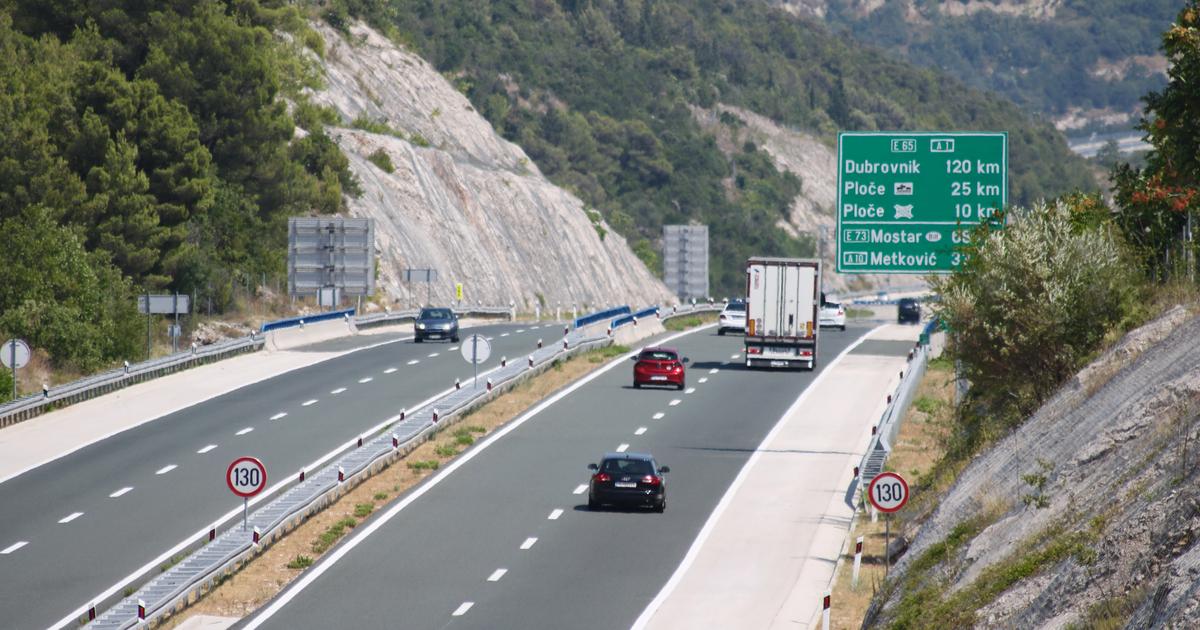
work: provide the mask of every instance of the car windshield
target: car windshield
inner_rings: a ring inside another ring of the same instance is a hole
[[[836,302],[826,302],[824,307],[828,309],[832,309],[836,310],[841,308],[841,304]]]
[[[746,305],[743,303],[729,303],[725,308],[725,312],[746,312]]]
[[[611,459],[603,462],[601,468],[601,472],[612,474],[631,475],[646,475],[653,474],[653,468],[650,462],[646,460],[634,459]]]
[[[425,309],[421,311],[419,318],[422,319],[452,319],[452,314],[449,309]]]
[[[661,350],[646,350],[648,351],[643,351],[639,358],[642,360],[672,361],[677,359],[677,355],[673,352]]]
[[[909,308],[918,306],[916,300],[909,298],[904,298],[899,301],[899,306]]]

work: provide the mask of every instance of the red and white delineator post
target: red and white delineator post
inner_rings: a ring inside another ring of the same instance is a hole
[[[830,616],[831,594],[828,590],[824,592],[822,607],[822,620],[821,624],[822,630],[829,630],[830,626]]]
[[[862,556],[863,540],[865,539],[861,536],[856,539],[852,576],[852,589],[856,590],[858,586]]]

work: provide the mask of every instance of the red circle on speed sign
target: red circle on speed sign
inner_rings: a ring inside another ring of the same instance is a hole
[[[232,462],[227,470],[226,477],[227,485],[235,495],[244,498],[255,496],[266,487],[267,475],[264,464],[255,457],[240,457]]]
[[[890,513],[898,511],[907,503],[909,496],[909,487],[904,478],[893,472],[884,472],[873,478],[868,488],[868,497],[872,505],[881,512]]]

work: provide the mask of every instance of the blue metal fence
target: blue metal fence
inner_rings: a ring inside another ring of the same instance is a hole
[[[348,316],[354,317],[356,311],[353,307],[345,310],[329,312],[297,317],[282,319],[264,323],[260,332],[265,332],[299,326],[302,324],[309,324],[338,319],[342,319]]]
[[[615,330],[619,327],[632,322],[636,319],[643,319],[655,315],[658,310],[659,306],[652,306],[635,313],[616,318],[611,322],[610,327]]]
[[[583,326],[617,316],[628,314],[632,311],[628,305],[613,308],[577,318],[573,323],[573,328],[577,329]]]

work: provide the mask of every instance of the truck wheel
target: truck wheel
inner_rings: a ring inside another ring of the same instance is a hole
[[[724,336],[726,331],[724,331],[726,330],[722,328],[718,330],[718,335],[720,336]]]

